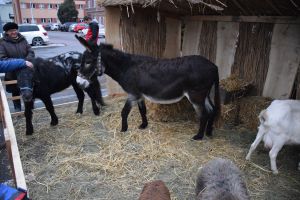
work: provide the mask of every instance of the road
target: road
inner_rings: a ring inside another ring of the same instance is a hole
[[[78,51],[82,53],[85,50],[83,46],[79,43],[75,37],[75,33],[67,32],[52,31],[48,31],[50,42],[49,44],[44,46],[38,47],[33,47],[37,58],[38,57],[47,58],[55,56],[65,52],[74,51]],[[77,98],[72,86],[61,92],[53,94],[51,97],[54,104],[55,105],[64,103],[77,101]],[[102,95],[105,96],[107,95],[107,91],[105,83],[105,75],[99,78],[102,89]],[[39,99],[35,99],[35,108],[45,107],[44,105]],[[11,113],[15,113],[12,101],[8,101]],[[22,102],[22,111],[24,110],[24,106]],[[104,42],[104,39],[100,39],[100,42]],[[86,99],[88,99],[88,95],[86,93]],[[7,94],[7,96],[11,96],[11,94]]]

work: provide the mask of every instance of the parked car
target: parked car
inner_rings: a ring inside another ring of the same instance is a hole
[[[99,37],[101,38],[105,38],[105,29],[104,25],[100,24],[99,25]]]
[[[86,23],[78,23],[74,28],[74,32],[78,32],[77,33],[82,30],[89,27],[88,26]]]
[[[65,32],[69,31],[69,26],[73,24],[76,24],[76,22],[65,22],[60,28],[61,31],[67,31]]]
[[[98,37],[101,38],[105,38],[105,29],[104,25],[100,24],[99,25],[99,33]],[[85,29],[84,29],[81,31],[83,36],[85,36],[87,34],[88,28],[87,28]]]
[[[30,24],[20,24],[19,27],[19,31],[26,39],[28,43],[34,46],[39,46],[45,44],[46,44],[49,42],[49,38],[47,32],[43,27],[42,25]]]
[[[42,25],[43,27],[46,31],[50,31],[51,29],[51,24],[50,23],[48,24],[44,24]]]
[[[71,24],[68,29],[68,32],[74,32],[74,29],[77,24],[78,23],[73,23],[75,24]]]
[[[52,23],[50,27],[51,31],[55,31],[60,29],[60,25],[57,23],[53,23],[53,25]]]

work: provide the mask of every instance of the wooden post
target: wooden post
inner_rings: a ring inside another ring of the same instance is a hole
[[[105,10],[105,14],[106,18],[105,23],[105,27],[106,31],[105,32],[106,42],[112,44],[113,44],[114,48],[118,49],[123,50],[122,44],[121,41],[120,29],[121,11],[118,7],[106,7]],[[107,80],[107,86],[109,93],[109,95],[120,94],[124,93],[124,92],[117,82],[108,76],[106,76]]]
[[[4,128],[5,138],[8,152],[9,152],[10,161],[12,162],[12,169],[17,189],[18,188],[20,188],[26,191],[27,191],[27,188],[23,171],[19,152],[16,138],[11,116],[4,89],[2,84],[0,81],[0,93],[2,108],[3,116],[4,124],[3,122]]]

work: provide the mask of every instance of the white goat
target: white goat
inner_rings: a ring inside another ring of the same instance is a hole
[[[271,164],[271,168],[274,174],[277,174],[278,172],[276,164],[276,158],[278,153],[285,144],[300,144],[300,100],[274,100],[269,107],[265,110],[261,111],[260,116],[259,114],[260,125],[258,128],[258,132],[255,140],[252,144],[248,153],[245,159],[249,160],[252,153],[256,148],[262,139],[264,141],[265,147],[271,149],[269,153],[270,160]],[[300,170],[300,161],[297,168]]]
[[[250,200],[248,193],[245,182],[244,182],[241,171],[239,169],[233,162],[227,159],[216,158],[216,159],[209,161],[198,173],[196,183],[196,187],[195,191],[197,200]]]

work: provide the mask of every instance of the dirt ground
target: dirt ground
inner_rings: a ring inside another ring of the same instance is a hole
[[[166,122],[156,122],[150,119],[148,128],[144,130],[137,129],[140,122],[140,115],[135,107],[129,117],[129,131],[120,134],[121,119],[120,114],[125,99],[106,100],[107,104],[103,109],[99,117],[93,115],[90,102],[85,103],[84,113],[80,116],[74,114],[76,108],[75,104],[56,108],[56,112],[59,118],[59,124],[54,127],[50,127],[50,117],[46,110],[34,111],[33,122],[35,131],[33,136],[25,136],[25,120],[24,116],[12,117],[16,131],[21,158],[29,190],[29,194],[32,199],[45,199],[49,200],[68,199],[130,200],[137,199],[145,183],[152,180],[162,179],[170,191],[172,200],[191,200],[195,198],[194,190],[196,174],[199,168],[208,161],[216,157],[228,158],[238,165],[244,174],[248,189],[252,199],[263,200],[261,199],[284,200],[300,199],[300,172],[296,170],[300,157],[300,146],[285,146],[280,152],[277,159],[279,174],[275,176],[269,171],[270,167],[268,153],[261,144],[253,154],[251,163],[244,160],[251,143],[255,140],[256,133],[240,127],[231,130],[219,129],[215,131],[212,139],[206,138],[202,141],[191,141],[192,136],[197,132],[198,126],[196,122],[188,121]]]

